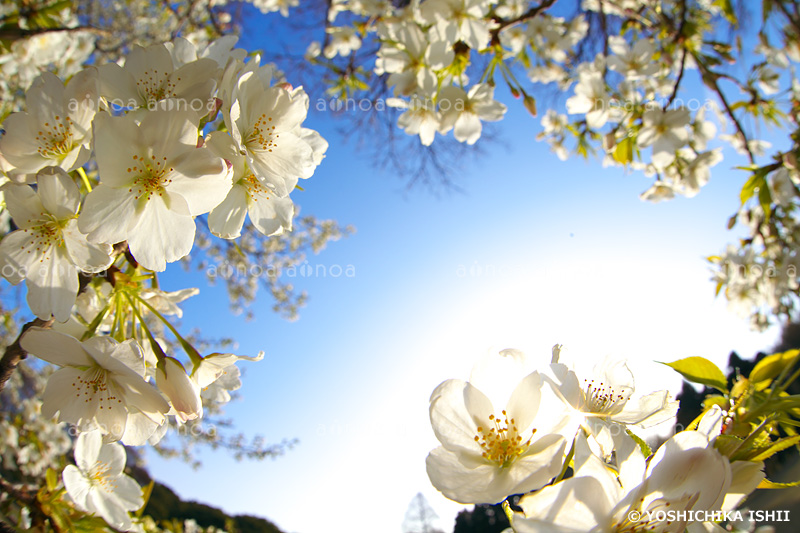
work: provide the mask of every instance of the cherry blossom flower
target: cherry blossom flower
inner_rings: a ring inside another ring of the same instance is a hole
[[[246,158],[230,136],[223,132],[212,132],[207,141],[208,148],[216,155],[225,159],[232,164],[233,186],[224,200],[210,212],[208,219],[209,228],[213,234],[225,239],[234,239],[240,236],[246,215],[249,215],[251,221],[258,231],[268,236],[280,234],[285,230],[291,231],[294,212],[294,204],[288,196],[282,198],[271,188],[267,182],[256,177],[250,169]]]
[[[669,391],[659,391],[637,398],[632,398],[634,390],[634,377],[624,361],[609,356],[597,363],[591,372],[584,374],[580,380],[577,372],[570,369],[566,364],[559,362],[562,346],[556,345],[553,349],[553,358],[546,379],[556,394],[570,410],[575,430],[581,426],[598,445],[603,456],[609,456],[614,448],[614,439],[625,432],[625,426],[630,425],[646,428],[670,419],[676,414],[679,402],[672,400]]]
[[[719,148],[696,154],[693,150],[683,148],[679,150],[679,157],[680,165],[671,166],[666,168],[664,174],[673,179],[675,190],[684,196],[690,198],[699,193],[700,189],[708,183],[711,174],[710,168],[724,159]]]
[[[350,55],[353,51],[358,50],[361,46],[361,39],[357,36],[353,27],[329,27],[325,29],[329,37],[328,43],[323,50],[323,54],[326,58],[330,59],[338,55],[345,57]]]
[[[434,24],[434,29],[438,34],[439,39],[451,45],[458,41],[462,41],[472,49],[481,50],[489,44],[490,36],[490,25],[484,18],[489,10],[489,4],[484,0],[426,0],[420,4],[420,15],[425,24]]]
[[[713,122],[705,120],[705,107],[701,107],[697,112],[691,126],[691,143],[694,148],[699,151],[705,150],[709,140],[713,139],[716,134],[717,130],[716,126]]]
[[[590,128],[599,129],[614,117],[609,95],[601,72],[592,69],[580,75],[578,83],[575,88],[575,94],[566,101],[567,110],[569,114],[585,114],[587,124]]]
[[[667,200],[673,199],[676,192],[672,181],[658,180],[653,183],[654,184],[640,195],[640,200],[656,203]]]
[[[283,17],[288,17],[290,7],[295,7],[299,5],[299,0],[252,0],[252,4],[263,13],[267,13],[279,11]]]
[[[76,465],[67,465],[62,474],[65,487],[69,496],[78,508],[88,513],[98,515],[116,530],[129,531],[134,528],[128,512],[141,508],[144,504],[141,488],[134,479],[123,473],[126,461],[125,447],[117,443],[104,443],[100,431],[82,432],[76,440],[74,452]]]
[[[113,63],[108,63],[97,67],[100,84],[100,92],[114,107],[131,108],[136,112],[132,114],[141,120],[145,112],[157,109],[191,112],[200,117],[204,116],[212,109],[214,101],[212,96],[216,87],[217,71],[219,67],[216,61],[208,58],[200,58],[175,69],[170,51],[163,43],[144,48],[136,44],[126,58],[123,66]]]
[[[257,178],[267,185],[280,197],[287,197],[300,179],[310,178],[318,165],[328,145],[317,132],[300,127],[306,117],[309,104],[308,95],[300,88],[289,90],[281,86],[269,86],[270,80],[261,78],[255,71],[247,71],[238,78],[232,90],[232,104],[229,111],[224,112],[225,122],[236,144],[245,150],[249,167]]]
[[[453,379],[440,384],[431,396],[430,417],[434,432],[442,446],[433,450],[427,457],[427,471],[432,484],[447,497],[462,503],[496,503],[511,495],[541,488],[561,470],[565,441],[561,435],[550,433],[549,428],[535,427],[541,396],[542,379],[538,372],[532,372],[519,381],[505,404],[495,403],[483,392],[469,382]]]
[[[798,186],[800,186],[800,178],[796,171],[791,171],[783,166],[768,175],[768,182],[772,198],[780,205],[786,207],[792,204],[793,199],[797,196]]]
[[[101,113],[95,120],[95,143],[101,182],[87,197],[77,224],[91,242],[115,243],[127,240],[132,254],[141,265],[151,270],[164,271],[167,262],[175,261],[187,255],[192,247],[196,228],[193,217],[208,212],[221,202],[232,185],[225,163],[205,148],[197,148],[197,124],[195,116],[190,112],[151,111],[147,114],[139,125],[129,116],[115,118]]]
[[[482,129],[481,121],[496,121],[501,120],[507,109],[505,105],[493,99],[494,90],[489,84],[475,84],[467,94],[462,88],[454,86],[445,87],[439,94],[438,104],[441,114],[440,130],[443,134],[453,129],[455,138],[460,142],[465,142],[470,145],[474,144],[480,137]]]
[[[27,300],[30,308],[39,318],[48,319],[53,314],[58,322],[67,322],[79,288],[79,270],[90,272],[101,272],[111,265],[110,246],[103,244],[90,244],[79,230],[76,219],[80,200],[79,189],[68,175],[59,167],[48,167],[37,174],[37,191],[27,185],[7,183],[2,189],[8,209],[15,223],[19,229],[7,235],[0,243],[0,274],[13,284],[17,284],[24,279],[28,288]]]
[[[638,39],[630,47],[623,36],[609,36],[609,46],[614,55],[608,56],[607,61],[609,68],[626,76],[630,80],[639,80],[656,74],[660,67],[658,62],[652,61],[655,50],[653,42],[647,39]]]
[[[558,113],[554,110],[550,109],[542,116],[541,123],[544,131],[538,135],[536,139],[547,139],[548,144],[550,144],[550,148],[563,162],[568,158],[569,152],[563,144],[568,124],[568,120],[566,116]]]
[[[174,414],[182,422],[196,419],[203,416],[203,408],[200,396],[200,388],[198,384],[190,379],[181,363],[172,357],[164,357],[157,365],[155,378],[157,387],[169,398],[172,409],[169,414]]]
[[[453,61],[454,55],[451,47],[447,47],[445,43],[441,41],[429,42],[426,34],[416,25],[409,24],[401,27],[393,37],[392,45],[384,43],[378,53],[375,66],[376,74],[390,73],[387,83],[390,87],[394,87],[394,93],[406,96],[418,92],[427,97],[432,97],[437,89],[438,80],[434,71],[444,68]]]
[[[421,143],[425,146],[430,146],[435,139],[435,135],[440,127],[440,114],[436,111],[435,106],[432,101],[414,97],[408,102],[398,98],[391,98],[387,99],[387,106],[407,109],[398,118],[398,126],[404,130],[408,135],[419,135]]]
[[[640,147],[653,146],[652,163],[659,169],[663,169],[675,159],[677,150],[686,144],[689,139],[689,133],[686,127],[689,123],[690,118],[689,111],[685,108],[665,110],[658,108],[652,108],[645,111],[642,121],[642,127],[639,132],[637,142]]]
[[[139,297],[145,301],[157,311],[163,315],[171,315],[181,319],[183,315],[182,309],[177,305],[189,298],[196,295],[200,292],[198,288],[188,288],[175,291],[166,292],[156,288],[144,288],[139,292]]]
[[[27,112],[14,113],[5,120],[2,128],[7,131],[0,140],[0,150],[9,164],[15,168],[9,174],[16,179],[33,174],[47,166],[56,166],[68,171],[78,168],[88,160],[91,149],[91,124],[99,105],[97,75],[90,68],[75,75],[65,87],[58,77],[48,72],[42,73],[26,93]]]
[[[574,476],[522,498],[519,504],[524,512],[513,515],[512,526],[517,533],[574,532],[609,533],[633,531],[682,532],[688,528],[693,533],[708,531],[702,522],[687,522],[687,515],[680,516],[680,511],[721,511],[733,509],[745,495],[754,490],[763,476],[762,463],[741,463],[736,469],[736,477],[729,461],[714,448],[708,434],[700,431],[685,431],[675,435],[662,445],[647,464],[638,446],[627,435],[617,451],[617,472],[612,471],[602,460],[592,454],[585,436],[581,435],[576,439]],[[667,509],[673,512],[676,520],[664,519]]]
[[[191,378],[201,390],[201,397],[216,404],[227,403],[231,398],[229,391],[237,390],[241,387],[240,372],[236,364],[239,360],[246,360],[257,362],[263,359],[264,355],[263,350],[254,357],[240,356],[228,353],[216,353],[205,356],[192,372]]]
[[[58,420],[74,424],[83,431],[99,428],[107,440],[119,441],[128,430],[135,432],[135,428],[128,428],[130,415],[138,415],[134,422],[147,420],[156,425],[163,423],[169,406],[156,389],[143,380],[144,366],[141,350],[133,339],[120,344],[108,337],[94,337],[82,343],[74,338],[59,332],[33,327],[22,337],[21,346],[28,352],[48,362],[61,366],[49,379],[43,396],[42,415],[49,418],[58,413]]]
[[[176,38],[172,41],[164,44],[169,51],[173,61],[174,68],[178,69],[199,59],[206,58],[214,60],[220,68],[225,68],[230,60],[244,61],[247,55],[247,51],[243,49],[235,49],[234,47],[239,38],[235,35],[230,34],[220,37],[201,50],[199,50],[188,40],[181,37]]]

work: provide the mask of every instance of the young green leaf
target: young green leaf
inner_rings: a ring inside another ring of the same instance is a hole
[[[751,382],[755,384],[776,378],[783,370],[788,365],[797,359],[800,354],[800,350],[796,349],[785,352],[773,354],[766,357],[757,363],[751,373],[749,378]]]
[[[688,381],[712,387],[724,393],[728,393],[727,384],[727,380],[723,372],[712,362],[702,357],[696,356],[686,358],[670,363],[661,363],[672,368],[678,372]]]

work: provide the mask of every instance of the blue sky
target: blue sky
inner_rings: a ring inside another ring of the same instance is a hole
[[[456,174],[463,192],[436,196],[421,188],[408,191],[390,169],[374,169],[357,147],[341,138],[331,115],[313,110],[316,94],[306,125],[317,130],[331,143],[325,161],[293,197],[305,213],[354,225],[358,232],[309,258],[309,265],[328,276],[296,277],[295,284],[312,296],[299,321],[290,324],[271,314],[266,293],[255,304],[255,321],[229,316],[223,287],[205,287],[202,279],[172,267],[162,279],[165,290],[198,285],[202,292],[184,304],[184,324],[200,327],[208,337],[234,336],[238,341],[237,353],[252,355],[263,349],[267,357],[259,363],[239,363],[245,371],[242,401],[230,404],[226,411],[240,430],[274,441],[297,437],[301,443],[284,457],[262,462],[236,462],[223,452],[201,453],[205,464],[198,472],[177,461],[163,461],[148,454],[152,471],[185,498],[203,501],[231,512],[265,516],[289,533],[400,532],[405,511],[416,492],[422,492],[440,516],[443,530],[451,530],[455,514],[466,507],[448,501],[431,486],[425,473],[425,455],[437,444],[427,418],[428,395],[443,379],[467,378],[472,364],[488,350],[519,347],[549,363],[551,345],[563,342],[580,362],[590,363],[610,353],[630,358],[640,393],[659,388],[680,389],[678,375],[655,363],[700,354],[724,366],[731,349],[747,357],[776,343],[778,332],[754,333],[715,296],[704,257],[719,252],[737,236],[724,225],[737,206],[743,175],[729,158],[713,169],[711,181],[698,197],[654,205],[641,202],[637,197],[651,182],[640,174],[602,168],[598,160],[561,162],[534,138],[541,128],[518,101],[500,96],[510,108],[507,118],[495,127],[498,139],[475,164],[468,164]]]

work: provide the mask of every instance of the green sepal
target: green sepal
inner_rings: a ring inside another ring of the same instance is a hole
[[[650,457],[653,452],[649,445],[642,439],[634,433],[628,429],[626,429],[626,433],[636,442],[643,454],[645,458]]]

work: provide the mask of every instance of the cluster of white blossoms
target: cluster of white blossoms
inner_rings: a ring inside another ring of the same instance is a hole
[[[6,420],[0,420],[0,434],[3,448],[0,454],[0,463],[5,470],[12,471],[18,471],[25,478],[39,478],[43,477],[47,469],[60,457],[68,453],[72,445],[71,440],[65,431],[64,423],[55,423],[41,415],[42,401],[37,398],[28,398],[20,401],[20,408],[17,414],[19,418],[19,424],[13,424]]]
[[[11,41],[8,46],[0,46],[0,113],[3,117],[21,103],[24,89],[30,86],[35,78],[45,69],[58,73],[62,77],[67,78],[79,72],[93,51],[95,42],[95,35],[88,31],[61,31],[59,32],[44,32],[32,35],[28,38]],[[78,18],[68,6],[63,6],[56,12],[49,15],[64,27],[74,27],[78,25]],[[4,20],[13,20],[19,7],[11,2],[0,4],[0,17]],[[24,27],[24,20],[19,24]]]
[[[0,145],[6,182],[1,189],[15,229],[0,240],[0,274],[13,285],[26,281],[28,307],[42,321],[54,320],[52,327],[31,327],[20,338],[21,349],[59,367],[49,378],[39,405],[43,419],[67,423],[80,432],[75,449],[76,465],[63,470],[64,485],[76,508],[100,516],[115,529],[128,530],[135,527],[128,514],[143,504],[141,488],[122,472],[126,455],[118,441],[130,446],[158,443],[170,427],[201,419],[205,408],[222,406],[241,385],[237,361],[262,359],[215,353],[202,357],[165,318],[182,315],[178,304],[198,291],[192,288],[169,293],[158,289],[156,273],[189,254],[194,244],[197,217],[204,217],[212,234],[224,239],[239,238],[247,215],[255,228],[267,237],[291,230],[294,208],[290,195],[300,179],[310,178],[322,160],[328,144],[316,131],[303,127],[309,104],[306,92],[279,79],[273,67],[261,65],[258,57],[245,62],[246,51],[234,48],[236,38],[229,35],[200,50],[184,39],[132,50],[123,62],[86,67],[65,83],[53,73],[39,74],[26,94],[26,109],[5,119]],[[162,336],[167,327],[190,360],[187,367]],[[17,438],[9,428],[3,436],[9,443]]]
[[[148,270],[163,271],[167,264],[187,256],[193,246],[196,216],[208,214],[211,233],[229,239],[239,236],[247,213],[259,231],[271,236],[290,229],[294,208],[289,196],[299,179],[311,177],[328,145],[315,131],[302,128],[309,102],[302,89],[280,84],[271,87],[273,68],[243,61],[244,50],[232,50],[233,40],[225,38],[198,54],[186,40],[132,50],[123,66],[109,64],[85,69],[64,85],[56,76],[46,73],[37,78],[27,94],[27,112],[14,113],[3,124],[6,133],[0,140],[0,151],[9,167],[5,174],[13,181],[3,186],[7,207],[18,229],[0,243],[0,273],[13,284],[26,280],[30,307],[43,320],[52,314],[63,323],[68,317],[78,291],[78,272],[97,273],[106,270],[114,260],[111,245],[126,241],[134,259]],[[69,172],[80,169],[94,152],[100,182],[84,197]],[[200,127],[221,108],[230,133],[216,132],[204,139]]]
[[[693,197],[709,179],[709,168],[721,160],[720,149],[706,151],[706,142],[716,134],[716,125],[705,120],[702,106],[693,119],[687,108],[658,104],[672,92],[679,69],[690,68],[681,57],[670,57],[670,61],[656,60],[667,53],[653,35],[609,35],[605,53],[598,53],[591,61],[579,62],[576,50],[588,37],[589,24],[582,14],[569,20],[546,13],[548,6],[519,0],[425,0],[397,8],[385,2],[337,2],[329,11],[329,20],[342,25],[327,27],[325,43],[312,43],[307,56],[351,56],[368,38],[379,43],[372,72],[385,78],[392,95],[386,104],[406,110],[398,117],[398,125],[411,135],[418,135],[423,145],[432,145],[436,133],[445,134],[452,130],[457,141],[473,144],[481,135],[481,121],[500,121],[508,108],[494,99],[495,75],[499,72],[515,96],[524,96],[524,106],[535,115],[535,102],[518,81],[515,72],[523,67],[532,83],[545,85],[556,82],[561,90],[573,92],[566,102],[566,111],[578,120],[554,122],[551,112],[543,117],[544,137],[563,160],[568,154],[564,144],[568,127],[575,133],[582,123],[586,130],[604,135],[607,163],[632,165],[659,177],[655,185],[642,195],[644,199],[659,200],[678,194]],[[626,16],[634,9],[610,2],[608,7],[585,1],[582,9]],[[470,81],[468,70],[477,54],[490,56],[478,81]],[[621,143],[631,153],[624,158],[613,153]],[[638,8],[654,8],[651,2],[633,2]]]
[[[724,512],[733,510],[764,478],[762,461],[731,461],[714,446],[722,431],[724,415],[717,406],[707,412],[695,430],[682,431],[672,436],[652,455],[634,431],[673,419],[678,407],[665,390],[635,397],[633,377],[625,362],[607,357],[586,374],[559,361],[562,346],[555,346],[551,365],[532,371],[533,362],[518,350],[506,350],[488,357],[474,367],[469,381],[449,380],[438,386],[431,396],[430,415],[433,430],[442,445],[427,456],[427,471],[434,486],[449,498],[461,503],[498,503],[513,495],[524,494],[519,502],[520,512],[508,511],[513,529],[519,533],[565,531],[579,532],[676,531],[726,531],[717,524]],[[569,466],[573,469],[572,477],[564,478]]]
[[[652,180],[640,199],[653,202],[697,195],[710,180],[713,168],[721,162],[728,147],[749,161],[741,168],[753,176],[742,192],[743,197],[755,190],[762,209],[761,223],[750,224],[751,234],[740,246],[744,255],[751,248],[759,261],[783,270],[796,254],[796,209],[791,207],[800,193],[795,165],[781,163],[798,155],[797,134],[791,135],[791,147],[777,151],[766,165],[762,161],[771,142],[758,138],[768,125],[791,130],[798,124],[800,41],[795,14],[766,3],[758,24],[742,24],[740,19],[751,16],[746,7],[710,0],[583,0],[578,8],[566,2],[515,0],[418,0],[403,2],[341,0],[330,4],[324,39],[309,46],[306,58],[329,71],[330,93],[338,98],[387,96],[384,104],[400,109],[396,125],[428,146],[451,131],[457,141],[473,145],[481,136],[484,122],[502,120],[508,107],[495,99],[495,86],[504,85],[535,116],[537,105],[532,93],[549,95],[536,139],[545,140],[560,159],[599,153],[604,164],[638,171]],[[795,316],[800,304],[798,283],[772,279],[755,287],[728,286],[721,272],[725,294],[749,314],[755,327],[768,325],[770,316]],[[734,44],[718,37],[727,29],[745,37]],[[776,260],[776,247],[785,249]],[[739,297],[759,293],[761,298]],[[702,83],[705,92],[693,90]],[[741,42],[754,43],[749,50]]]
[[[422,3],[413,2],[403,8],[396,8],[388,2],[335,2],[329,11],[329,19],[333,24],[340,15],[352,23],[352,16],[369,18],[371,22],[360,29],[357,24],[327,27],[325,43],[312,42],[306,57],[321,63],[339,56],[347,57],[361,49],[367,31],[380,45],[372,68],[375,74],[387,76],[387,83],[393,94],[385,104],[405,110],[398,118],[398,125],[410,135],[418,135],[422,145],[432,145],[437,132],[444,135],[451,131],[459,142],[474,144],[482,134],[482,122],[501,120],[508,108],[494,99],[494,85],[482,80],[470,85],[464,70],[467,64],[463,51],[459,51],[460,43],[476,51],[489,45],[491,24],[487,19],[491,2],[480,0],[429,0]]]

